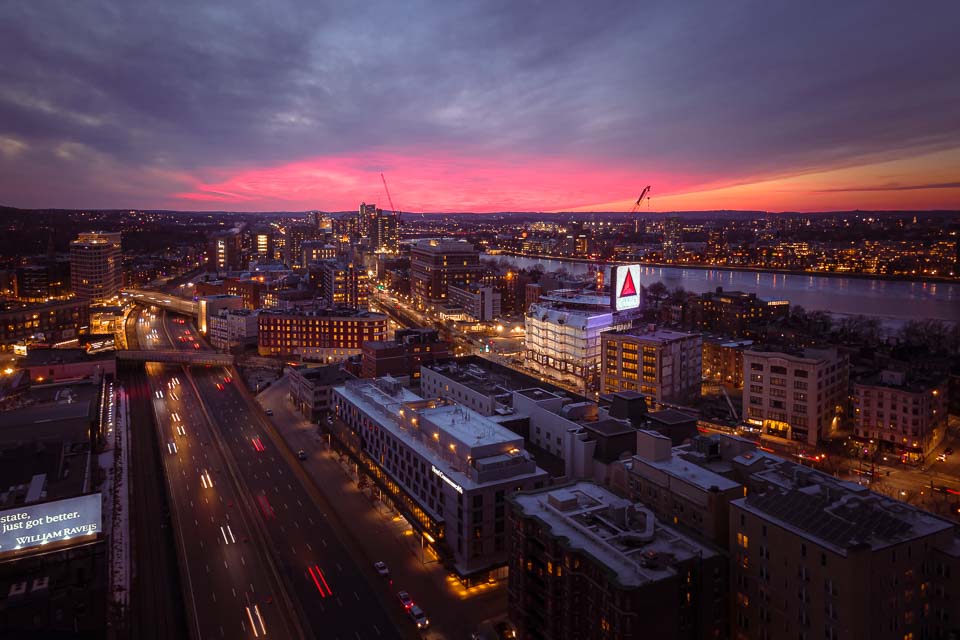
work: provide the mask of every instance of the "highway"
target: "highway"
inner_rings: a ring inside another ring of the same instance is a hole
[[[156,443],[162,455],[174,518],[174,539],[185,570],[187,623],[194,638],[297,638],[303,636],[294,608],[276,570],[272,567],[249,502],[230,476],[227,464],[205,419],[200,401],[189,385],[189,375],[184,368],[148,363],[149,392],[157,422]],[[173,339],[161,313],[153,321],[145,313],[137,324],[137,338],[142,348],[193,348],[193,343]],[[178,326],[177,337],[196,331],[186,324]]]
[[[261,517],[269,530],[278,561],[289,576],[312,629],[318,637],[334,639],[388,639],[413,636],[413,622],[400,617],[396,622],[383,609],[380,596],[371,589],[371,583],[388,583],[387,579],[377,575],[372,566],[359,566],[354,562],[326,513],[319,508],[302,483],[303,470],[296,474],[291,467],[300,464],[285,448],[279,449],[268,433],[259,408],[250,406],[250,400],[236,387],[242,382],[232,379],[226,370],[210,368],[193,372],[197,387],[238,467],[244,482],[259,503]]]
[[[388,580],[377,575],[373,567],[356,563],[341,540],[350,533],[334,527],[318,504],[318,497],[294,455],[284,447],[278,448],[263,414],[232,371],[223,367],[185,367],[173,389],[159,388],[165,397],[155,399],[157,410],[169,426],[166,437],[174,439],[178,452],[167,456],[168,474],[175,479],[179,473],[185,485],[181,495],[194,517],[185,524],[199,527],[222,537],[220,527],[233,508],[225,492],[222,501],[203,501],[202,488],[191,478],[210,466],[221,469],[220,478],[232,477],[238,486],[231,493],[234,505],[247,504],[249,513],[240,513],[258,522],[242,522],[243,531],[267,532],[261,547],[269,554],[292,603],[288,610],[298,614],[311,637],[328,639],[372,640],[417,637],[415,624],[406,617],[399,602],[388,614],[383,601],[393,602]],[[144,324],[144,338],[161,348],[206,349],[191,323],[183,324],[161,311],[153,328]],[[234,581],[227,567],[215,566],[208,554],[187,550],[190,573],[204,580],[208,565],[217,584]],[[190,441],[184,449],[179,442],[193,436],[177,436],[175,424],[201,424],[200,447]],[[261,599],[260,610],[265,617],[272,638],[276,632],[267,614],[280,608],[264,606]],[[204,600],[204,588],[193,587],[200,611],[211,602]],[[238,547],[232,543],[217,548],[229,553]],[[157,377],[161,384],[169,387],[170,369],[165,378]],[[166,371],[160,365],[148,365],[148,370]],[[237,562],[224,558],[231,569]],[[175,491],[179,505],[181,491]],[[251,637],[248,624],[243,630]],[[381,582],[384,589],[373,590]],[[193,564],[204,568],[199,573]]]

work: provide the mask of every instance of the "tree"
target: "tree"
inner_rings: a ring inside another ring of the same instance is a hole
[[[668,293],[667,287],[661,282],[657,281],[649,286],[645,291],[646,296],[648,300],[652,300],[658,307],[660,302],[660,301],[666,297]]]

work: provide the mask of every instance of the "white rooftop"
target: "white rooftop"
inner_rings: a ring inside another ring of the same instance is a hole
[[[464,406],[452,404],[420,410],[421,418],[432,423],[455,439],[469,446],[482,446],[500,444],[510,444],[522,441],[522,437],[496,422]]]

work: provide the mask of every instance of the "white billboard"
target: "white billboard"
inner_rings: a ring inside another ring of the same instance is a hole
[[[640,264],[618,266],[613,268],[613,276],[611,280],[611,304],[615,311],[639,308],[641,302],[640,271]]]
[[[98,533],[102,530],[101,509],[101,493],[96,493],[58,501],[26,505],[21,507],[0,512],[0,555],[13,551],[67,540],[85,538]]]

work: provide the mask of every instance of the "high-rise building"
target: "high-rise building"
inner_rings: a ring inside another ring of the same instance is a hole
[[[320,232],[317,227],[306,225],[293,225],[286,228],[285,241],[285,261],[288,266],[294,269],[303,269],[302,250],[303,243],[309,240],[316,239]]]
[[[359,207],[357,218],[357,231],[360,236],[369,237],[372,235],[372,229],[374,228],[376,219],[380,211],[375,204],[371,204],[361,203]]]
[[[609,331],[601,334],[602,363],[601,380],[601,394],[625,390],[638,391],[661,403],[677,403],[689,401],[699,397],[702,379],[702,339],[700,335],[647,326],[619,331]]]
[[[704,380],[731,389],[739,389],[743,387],[743,354],[746,349],[752,346],[753,342],[749,340],[732,340],[720,337],[704,335],[703,339],[702,360],[703,376]]]
[[[674,262],[678,260],[683,252],[682,232],[683,228],[682,224],[679,218],[675,217],[669,217],[664,222],[663,226],[664,230],[663,235],[663,255],[666,262]]]
[[[70,243],[70,253],[71,285],[75,296],[95,303],[110,301],[118,296],[122,281],[121,271],[122,263],[121,232],[89,232],[79,234],[77,239]]]
[[[210,238],[208,252],[208,265],[211,270],[218,271],[223,271],[239,269],[241,264],[241,237],[237,228],[213,233]]]
[[[414,297],[423,304],[443,303],[447,302],[449,285],[457,283],[468,284],[480,278],[480,268],[479,253],[471,243],[449,239],[430,239],[417,241],[411,249],[411,265],[410,269],[411,287]]]
[[[363,265],[353,262],[333,260],[328,260],[321,263],[322,273],[320,292],[320,297],[328,307],[346,307],[356,309],[366,309],[368,305],[369,292],[368,275]]]
[[[582,482],[513,494],[509,499],[509,528],[512,537],[508,589],[508,614],[521,638],[549,640],[656,639],[703,640],[727,636],[727,560],[720,552],[658,519],[645,504],[620,497],[591,482]]]
[[[848,392],[848,357],[835,349],[810,349],[794,353],[753,350],[745,351],[743,355],[744,374],[743,415],[748,423],[761,428],[763,437],[812,446],[828,438],[839,429],[846,405]]]
[[[371,221],[370,237],[371,241],[370,246],[373,251],[379,253],[399,253],[399,233],[397,216],[391,212],[384,212],[378,209],[375,218]]]
[[[271,260],[275,258],[274,235],[272,230],[268,228],[263,228],[252,231],[252,238],[253,242],[252,253],[258,260]]]
[[[880,450],[898,455],[911,462],[921,462],[940,442],[945,434],[948,417],[947,405],[948,383],[946,377],[918,375],[903,371],[886,370],[860,380],[854,384],[854,434],[859,440],[876,442]]]

